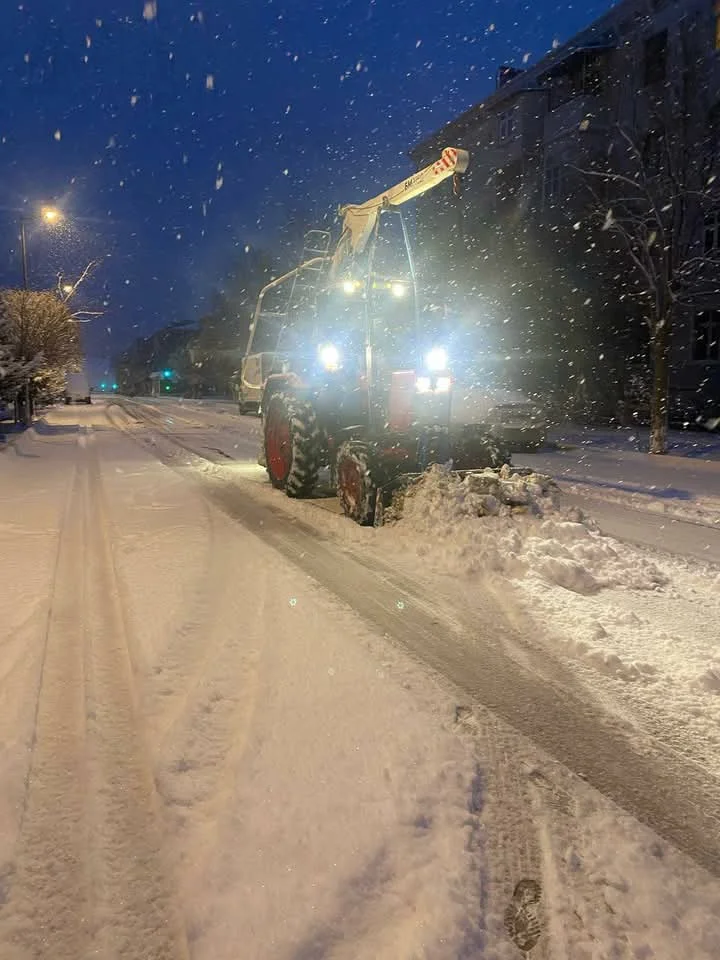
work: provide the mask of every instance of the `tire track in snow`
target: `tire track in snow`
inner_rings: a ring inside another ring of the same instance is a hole
[[[38,704],[35,734],[20,840],[9,898],[0,915],[0,957],[10,960],[77,960],[89,956],[159,960],[180,960],[188,956],[184,934],[163,862],[162,835],[157,815],[153,784],[133,698],[132,671],[121,604],[112,559],[98,463],[91,436],[81,435],[78,450],[78,468],[62,529]]]
[[[82,554],[84,476],[78,472],[73,483],[63,517],[36,709],[32,754],[24,799],[18,852],[11,876],[9,899],[0,913],[0,956],[9,960],[28,960],[52,955],[59,960],[72,960],[85,955],[91,939],[86,917],[89,896],[84,819],[86,772],[83,760],[84,738],[84,665],[83,634],[77,614],[85,599]]]
[[[188,956],[185,936],[162,850],[162,833],[152,771],[134,698],[132,665],[122,605],[110,545],[108,513],[105,505],[99,461],[93,444],[89,450],[89,509],[86,514],[91,562],[91,606],[88,619],[91,632],[89,702],[95,735],[98,789],[96,804],[98,826],[97,884],[102,906],[98,940],[101,955],[112,957],[146,957],[155,960],[178,960]]]
[[[186,626],[161,659],[148,683],[148,710],[155,716],[160,742],[157,778],[158,792],[174,828],[208,831],[215,818],[215,810],[223,807],[226,774],[244,751],[258,701],[259,671],[266,635],[263,626],[268,598],[264,579],[255,585],[253,610],[244,605],[234,582],[233,556],[235,543],[213,537],[214,549],[203,581],[207,590],[197,597],[193,615],[186,618]],[[214,510],[207,510],[210,529],[219,519]]]
[[[253,484],[213,468],[212,472],[193,470],[190,475],[210,500],[293,563],[415,658],[440,674],[559,761],[716,876],[720,876],[720,783],[702,768],[678,755],[661,742],[620,725],[571,681],[557,683],[545,678],[541,652],[533,651],[532,664],[515,663],[513,651],[529,649],[495,598],[487,594],[484,615],[475,614],[461,636],[448,622],[440,623],[430,611],[421,586],[388,567],[352,554],[305,521],[253,495]],[[141,435],[129,435],[168,465],[188,476],[178,457],[178,448],[187,449],[173,437],[165,437],[166,443],[149,446]],[[188,451],[199,467],[203,458]],[[504,637],[502,647],[494,642],[497,635]]]

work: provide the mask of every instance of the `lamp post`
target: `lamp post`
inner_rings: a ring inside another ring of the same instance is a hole
[[[25,216],[21,217],[20,227],[22,268],[23,290],[27,293],[29,289],[29,277],[27,247],[27,234],[26,225],[29,221],[39,219],[50,227],[59,223],[64,219],[62,213],[58,208],[51,206],[45,206],[40,209],[39,214],[29,217]],[[29,425],[32,415],[32,400],[30,390],[30,380],[27,379],[24,386],[23,411],[23,421]],[[18,408],[16,404],[16,417]]]
[[[49,226],[54,226],[62,222],[63,214],[58,208],[50,206],[43,206],[37,215],[29,217],[23,216],[20,221],[21,233],[21,248],[23,283],[23,288],[26,292],[29,288],[29,278],[27,248],[27,238],[26,225],[29,221],[38,219]]]

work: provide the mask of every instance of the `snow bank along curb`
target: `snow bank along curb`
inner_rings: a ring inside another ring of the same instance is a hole
[[[562,509],[557,485],[551,478],[535,473],[517,473],[507,466],[498,471],[489,469],[463,478],[441,467],[432,467],[390,510],[388,543],[401,541],[405,549],[414,546],[418,554],[448,573],[466,575],[481,571],[500,573],[515,579],[538,579],[580,594],[591,594],[613,585],[649,591],[665,584],[666,577],[652,562],[600,535],[592,522],[578,509]]]

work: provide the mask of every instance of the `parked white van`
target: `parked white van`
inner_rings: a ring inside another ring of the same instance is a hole
[[[80,403],[91,404],[91,393],[88,379],[84,373],[73,373],[67,375],[65,385],[64,398],[65,404]]]

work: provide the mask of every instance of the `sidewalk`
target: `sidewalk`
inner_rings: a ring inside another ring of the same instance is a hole
[[[647,453],[649,445],[649,429],[644,427],[595,428],[568,424],[549,431],[549,443],[556,444],[561,448],[590,447],[608,450],[640,452]],[[668,435],[668,455],[720,462],[720,434],[700,431],[687,431],[669,430]]]
[[[678,504],[687,503],[720,510],[720,438],[713,434],[672,432],[669,438],[669,454],[655,457],[642,450],[647,448],[647,431],[624,429],[616,430],[575,427],[571,425],[551,432],[550,442],[557,445],[532,454],[518,454],[513,458],[516,463],[549,474],[564,483],[581,484],[594,489],[596,496],[607,496],[612,493],[637,494],[659,501]]]

